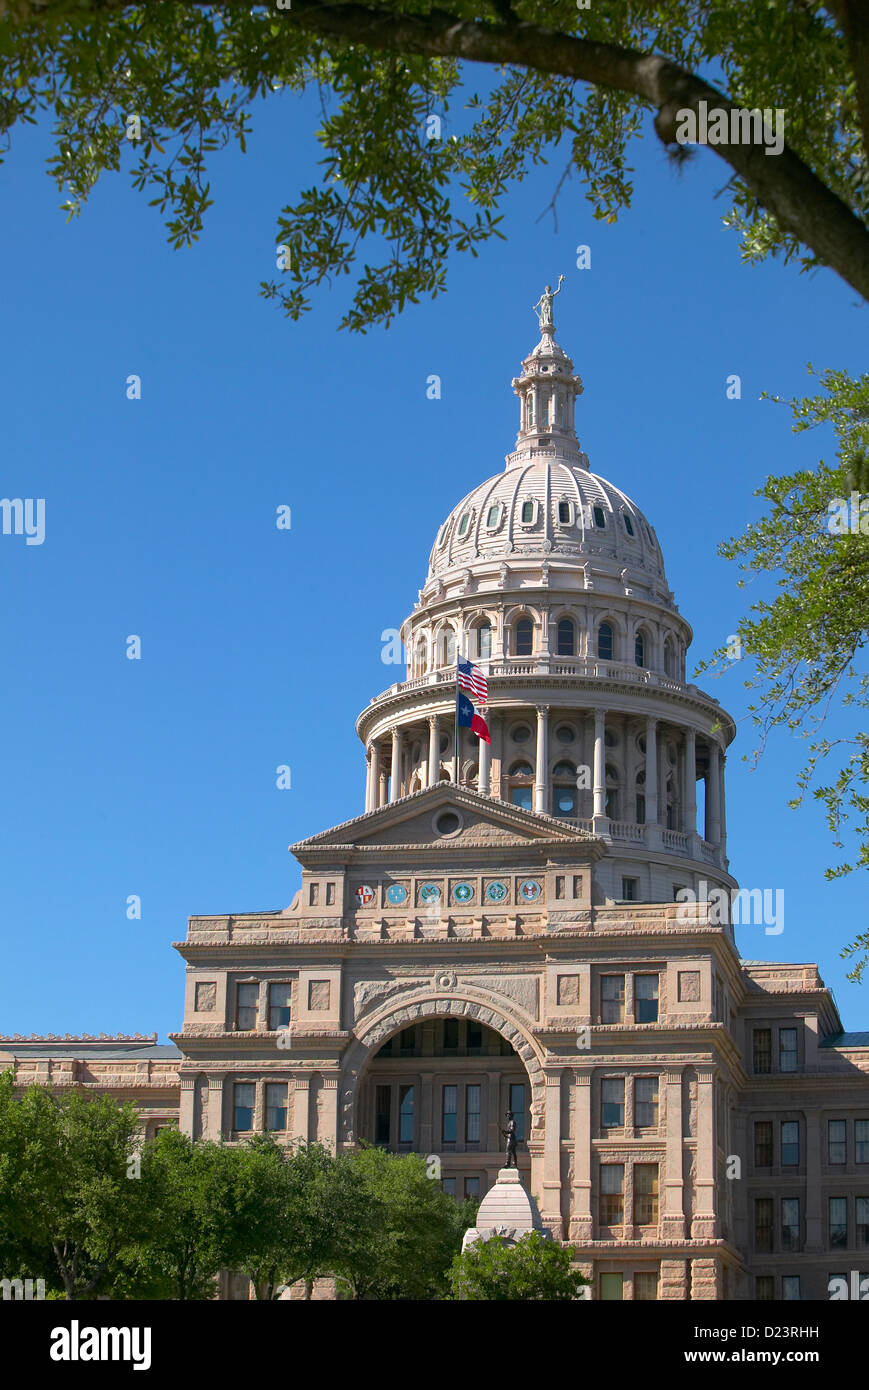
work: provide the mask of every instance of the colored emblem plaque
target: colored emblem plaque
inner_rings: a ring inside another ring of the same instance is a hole
[[[365,907],[371,905],[375,899],[375,891],[370,885],[361,885],[356,891],[356,895],[357,901],[360,907]]]
[[[463,882],[456,885],[454,889],[454,896],[456,901],[462,903],[470,901],[474,895],[474,890],[472,885],[466,882]]]
[[[398,906],[404,903],[407,898],[407,891],[402,885],[394,884],[387,889],[386,896],[387,900],[390,904]]]
[[[542,890],[539,882],[532,879],[526,879],[520,884],[519,891],[522,898],[527,901],[533,901],[539,898]]]
[[[488,901],[499,903],[505,900],[508,893],[507,887],[502,881],[494,881],[487,884],[485,895]]]
[[[420,900],[425,903],[433,902],[439,899],[441,895],[441,891],[438,885],[433,883],[426,883],[421,886],[419,893]]]

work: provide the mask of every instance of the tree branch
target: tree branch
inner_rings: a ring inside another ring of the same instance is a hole
[[[291,10],[269,12],[285,15],[285,21],[314,36],[382,51],[521,67],[630,93],[648,102],[656,110],[655,129],[664,143],[674,144],[678,112],[690,108],[696,112],[700,101],[725,110],[739,109],[725,95],[693,73],[657,55],[575,37],[517,20],[506,24],[464,19],[440,9],[419,15],[349,3],[321,4],[316,0],[293,0]],[[748,144],[710,145],[713,152],[734,170],[769,214],[863,297],[869,301],[869,229],[823,181],[786,145],[779,155],[766,155],[764,146]],[[126,8],[123,0],[0,0],[0,14],[25,23],[93,18]],[[869,22],[865,15],[865,0],[833,0],[832,6],[846,32],[862,102],[869,104],[869,81],[864,63],[869,51]],[[181,0],[193,9],[203,0]],[[229,0],[249,8],[251,0]]]

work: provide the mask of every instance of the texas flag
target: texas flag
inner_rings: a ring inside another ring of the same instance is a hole
[[[472,703],[466,695],[459,693],[457,702],[458,722],[459,726],[469,728],[489,745],[491,741],[488,726],[481,716],[477,714]]]

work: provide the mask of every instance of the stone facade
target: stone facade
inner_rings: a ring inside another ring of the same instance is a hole
[[[504,1111],[520,1115],[519,1170],[552,1237],[573,1243],[595,1299],[825,1299],[831,1274],[869,1271],[869,1033],[847,1035],[815,965],[740,960],[730,919],[715,906],[737,890],[726,853],[725,756],[736,727],[715,700],[684,680],[690,628],[674,603],[652,527],[628,497],[592,472],[573,432],[580,378],[547,329],[514,383],[521,405],[519,438],[504,472],[469,493],[438,531],[426,582],[404,631],[408,677],[374,699],[356,723],[366,754],[365,813],[293,846],[302,884],[288,909],[268,913],[192,917],[178,950],[188,970],[184,1022],[170,1050],[139,1040],[0,1039],[0,1061],[14,1066],[18,1080],[95,1087],[136,1100],[150,1129],[173,1118],[192,1136],[235,1141],[257,1130],[347,1148],[362,1140],[439,1157],[443,1182],[458,1195],[487,1193],[501,1168]],[[487,673],[491,747],[453,724],[456,652],[469,653]]]

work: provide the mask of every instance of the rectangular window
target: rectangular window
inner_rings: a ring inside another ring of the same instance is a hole
[[[658,1099],[659,1083],[657,1077],[638,1077],[635,1082],[634,1092],[635,1108],[635,1125],[639,1128],[656,1128],[658,1124]]]
[[[781,1166],[796,1166],[800,1163],[799,1142],[799,1122],[795,1121],[781,1123],[780,1139],[781,1147]]]
[[[600,1168],[600,1224],[604,1226],[622,1225],[624,1217],[624,1164],[602,1164]]]
[[[510,1108],[514,1115],[516,1126],[516,1134],[517,1142],[524,1142],[526,1138],[525,1084],[510,1084]]]
[[[771,1253],[773,1246],[773,1198],[756,1198],[754,1204],[755,1250],[759,1253]]]
[[[266,1130],[282,1132],[287,1130],[287,1102],[288,1088],[286,1083],[266,1083]]]
[[[624,1021],[625,982],[625,975],[602,975],[601,980],[601,1022],[606,1023],[620,1023]]]
[[[457,1085],[444,1085],[442,1093],[442,1139],[444,1143],[455,1143],[457,1135]]]
[[[234,1087],[234,1119],[233,1128],[237,1131],[251,1131],[253,1127],[253,1122],[255,1099],[255,1083],[236,1083]]]
[[[258,984],[254,983],[237,985],[236,1027],[241,1031],[251,1031],[255,1029],[256,1024],[258,997]]]
[[[643,1271],[634,1273],[633,1285],[634,1301],[658,1301],[658,1275],[656,1271]]]
[[[782,1301],[801,1301],[800,1277],[792,1275],[784,1275],[782,1278]]]
[[[855,1120],[855,1158],[857,1163],[869,1163],[869,1120]]]
[[[645,1226],[656,1225],[658,1220],[658,1164],[636,1164],[633,1170],[634,1196],[634,1224]]]
[[[869,1197],[857,1197],[855,1202],[856,1208],[856,1243],[859,1248],[869,1248]]]
[[[830,1164],[845,1164],[847,1160],[847,1122],[843,1120],[829,1120],[828,1125],[828,1160]]]
[[[798,1198],[782,1198],[781,1203],[781,1247],[783,1251],[799,1250],[800,1246],[800,1203]]]
[[[639,1023],[649,1023],[658,1021],[659,1013],[659,976],[650,974],[636,976],[634,982],[634,1009],[635,1021]]]
[[[771,1029],[755,1029],[753,1033],[753,1069],[756,1074],[767,1074],[771,1072],[772,1054],[772,1034]]]
[[[532,787],[518,786],[511,789],[511,803],[523,809],[532,810]]]
[[[400,1035],[400,1050],[402,1055],[408,1055],[412,1054],[415,1048],[416,1038],[416,1027],[411,1027],[403,1030]]]
[[[442,1178],[441,1184],[443,1191],[454,1197],[456,1196],[456,1189],[457,1181],[455,1177]]]
[[[478,1054],[482,1052],[483,1042],[483,1033],[482,1024],[469,1022],[467,1025],[467,1043],[469,1054]]]
[[[784,1073],[796,1072],[798,1068],[797,1028],[781,1028],[779,1032],[779,1070]]]
[[[466,1086],[465,1097],[465,1143],[480,1143],[480,1123],[481,1085],[475,1084]]]
[[[756,1168],[764,1168],[771,1167],[773,1163],[773,1125],[771,1121],[756,1121],[754,1125],[754,1164]]]
[[[600,1301],[621,1301],[623,1297],[623,1274],[619,1272],[606,1272],[600,1274]],[[595,508],[596,513],[601,509]]]
[[[829,1198],[829,1240],[831,1248],[847,1248],[847,1199],[843,1197]]]
[[[309,884],[309,905],[314,906],[319,904],[319,884],[315,883]]]
[[[622,900],[627,901],[638,901],[638,879],[631,877],[622,877]]]
[[[449,1018],[444,1021],[444,1050],[454,1051],[458,1049],[459,1043],[459,1020],[455,1018]]]
[[[601,1122],[602,1128],[620,1128],[624,1126],[624,1080],[620,1078],[607,1078],[602,1081],[601,1090]]]
[[[379,1145],[388,1145],[391,1137],[391,1104],[392,1088],[388,1085],[380,1085],[376,1087],[375,1104],[375,1143]]]
[[[557,875],[555,881],[555,895],[556,899],[564,899],[565,895],[565,876],[561,875]]]
[[[480,1193],[480,1178],[477,1176],[469,1176],[465,1178],[465,1197],[469,1199],[478,1200]]]
[[[269,985],[268,994],[269,1020],[269,1029],[273,1031],[288,1026],[291,1020],[291,985],[287,983],[274,983]]]
[[[335,905],[336,885],[333,881],[326,884],[326,905]]]
[[[414,1085],[399,1086],[399,1142],[411,1144],[414,1140]]]
[[[755,1285],[755,1293],[756,1301],[774,1301],[775,1297],[774,1276],[768,1275],[756,1276]]]

